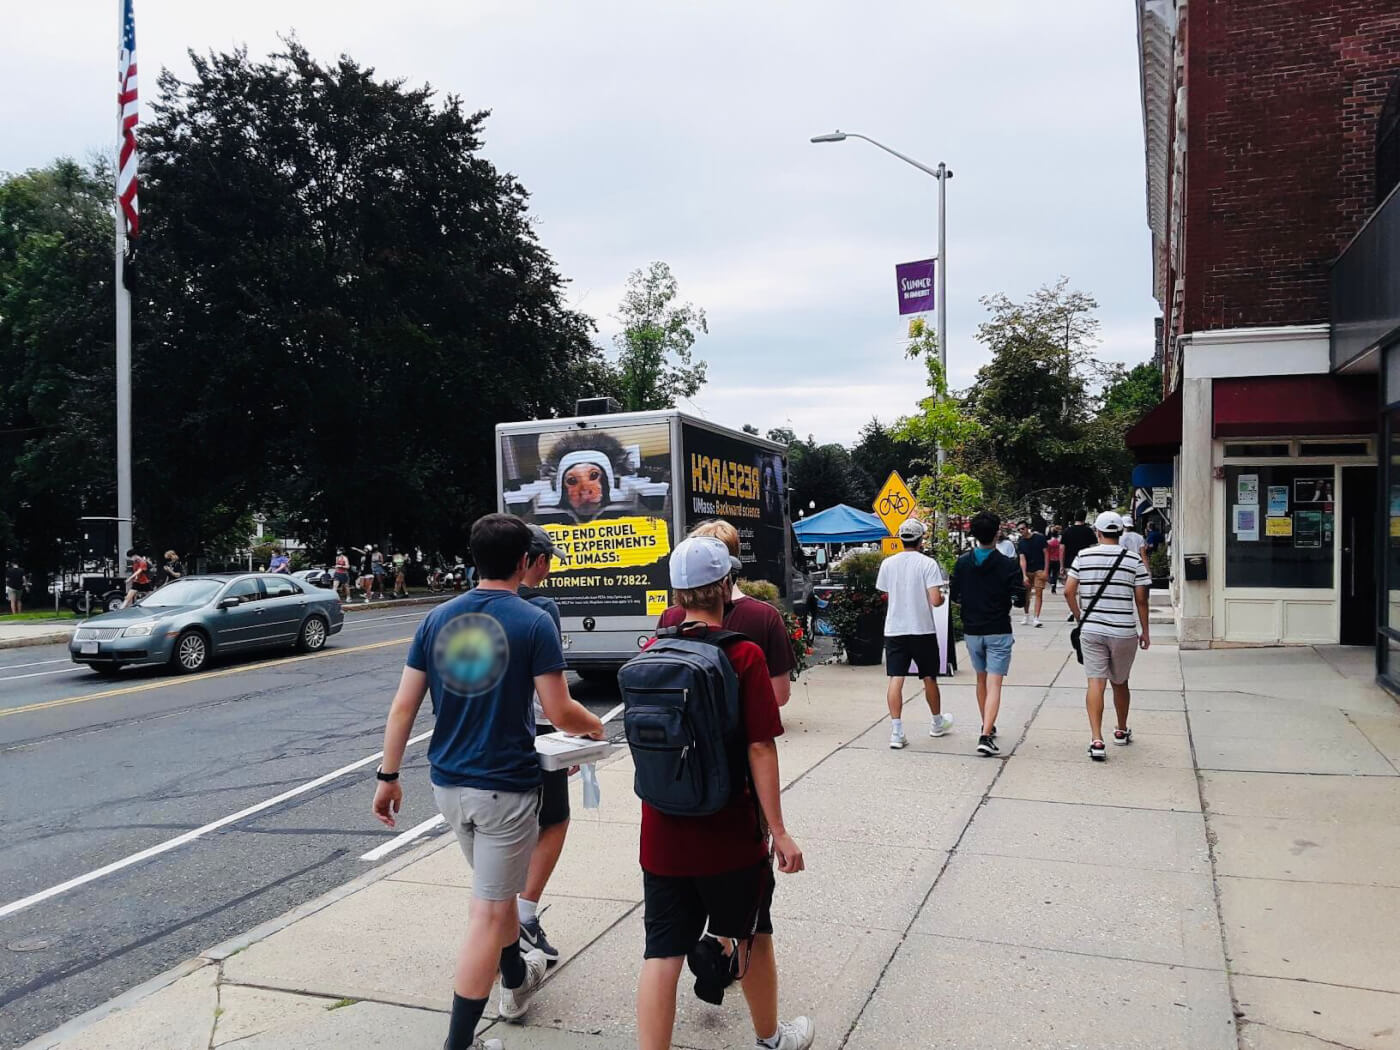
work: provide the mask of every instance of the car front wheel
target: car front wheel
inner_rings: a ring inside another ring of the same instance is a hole
[[[304,652],[317,652],[325,646],[328,635],[327,622],[319,616],[310,616],[304,623],[298,638],[297,648]]]
[[[200,671],[207,665],[210,656],[208,639],[197,630],[187,630],[177,638],[172,655],[172,662],[176,670],[180,673],[188,674]]]

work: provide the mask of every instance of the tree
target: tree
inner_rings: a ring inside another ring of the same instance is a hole
[[[1107,369],[1108,380],[1101,397],[1099,412],[1094,422],[1095,442],[1101,448],[1106,470],[1118,491],[1126,493],[1130,488],[1134,457],[1124,440],[1127,431],[1162,400],[1162,374],[1156,363],[1144,362],[1129,369],[1118,363]]]
[[[348,58],[320,64],[294,41],[263,62],[240,51],[192,57],[192,78],[162,74],[153,119],[143,125],[142,237],[133,334],[135,508],[138,543],[189,555],[244,543],[253,509],[281,517],[301,538],[341,543],[394,542],[450,552],[463,549],[472,518],[495,505],[494,423],[570,412],[576,397],[602,391],[611,376],[586,317],[565,307],[560,273],[534,235],[524,187],[480,156],[486,113],[469,113],[458,98],[382,78]],[[111,174],[65,163],[0,184],[0,485],[0,541],[19,534],[31,547],[70,532],[78,515],[112,513],[112,406]]]
[[[673,407],[678,399],[693,397],[706,382],[707,363],[693,358],[696,331],[708,333],[704,311],[690,303],[676,304],[678,285],[667,263],[657,261],[630,274],[618,317],[624,328],[614,339],[619,353],[613,368],[615,386],[625,410],[634,411]]]
[[[746,423],[741,427],[744,433],[756,436],[760,434],[759,428],[751,424]]]
[[[907,482],[924,468],[925,450],[916,442],[902,436],[899,430],[900,423],[888,427],[875,417],[862,427],[857,441],[851,450],[853,469],[859,492],[857,506],[867,509],[891,473],[897,471]]]
[[[831,443],[818,445],[810,435],[807,441],[794,441],[789,444],[789,476],[793,512],[803,509],[820,511],[841,503],[853,504],[859,499],[850,452],[841,444]]]
[[[797,436],[795,430],[789,426],[771,428],[766,435],[768,439],[779,443],[790,444],[797,440]]]
[[[980,429],[967,445],[966,466],[982,481],[991,507],[1005,514],[1034,516],[1049,508],[1062,515],[1076,506],[1102,506],[1113,499],[1116,488],[1112,466],[1106,462],[1094,426],[1097,405],[1090,389],[1096,367],[1091,353],[1097,344],[1096,302],[1088,295],[1072,290],[1064,278],[1053,285],[1043,286],[1022,303],[1015,302],[1002,293],[982,298],[991,316],[978,327],[978,338],[992,355],[962,399],[964,409]]]

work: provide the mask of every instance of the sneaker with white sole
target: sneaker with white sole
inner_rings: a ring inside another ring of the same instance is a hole
[[[981,735],[976,750],[980,755],[994,757],[1000,755],[1000,750],[991,735]]]
[[[1031,623],[1031,619],[1029,615],[1027,615],[1022,617],[1021,621],[1020,621],[1022,625],[1029,626]]]
[[[1115,745],[1127,745],[1132,743],[1132,732],[1129,727],[1124,729],[1115,729],[1113,735],[1113,741]]]
[[[539,917],[519,923],[519,946],[522,954],[538,949],[544,953],[548,962],[552,967],[560,958],[560,952],[549,942],[541,924]]]
[[[522,985],[514,989],[507,989],[502,985],[499,1003],[499,1013],[504,1020],[517,1020],[525,1014],[532,998],[544,980],[548,967],[547,957],[543,952],[536,949],[524,954],[523,959],[526,969],[526,977]]]
[[[902,729],[892,729],[889,744],[890,749],[901,749],[907,746],[907,740]]]
[[[951,715],[944,715],[940,714],[933,717],[929,732],[929,737],[941,737],[952,728],[954,720]]]
[[[500,1039],[485,1039],[481,1037],[477,1037],[470,1046],[469,1050],[504,1050],[504,1045]],[[443,1050],[449,1050],[449,1044],[445,1041],[443,1045]]]
[[[801,1016],[789,1021],[779,1021],[778,1040],[771,1050],[808,1050],[814,1042],[816,1027],[814,1022],[809,1017]],[[769,1044],[763,1041],[755,1040],[755,1050],[767,1050]]]
[[[1044,625],[1039,617],[1033,618],[1033,626],[1036,628],[1043,628]]]
[[[1091,742],[1088,750],[1088,754],[1091,760],[1101,762],[1106,760],[1106,748],[1103,740],[1095,740]]]

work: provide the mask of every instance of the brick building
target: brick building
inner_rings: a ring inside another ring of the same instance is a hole
[[[1385,346],[1400,329],[1400,289],[1400,152],[1400,2],[1389,0],[1137,0],[1149,218],[1167,400],[1129,436],[1141,461],[1171,463],[1174,482],[1172,531],[1173,591],[1184,646],[1221,642],[1373,644],[1389,630],[1388,604],[1378,597],[1383,512],[1390,507],[1385,405],[1400,400],[1400,382],[1385,393]]]

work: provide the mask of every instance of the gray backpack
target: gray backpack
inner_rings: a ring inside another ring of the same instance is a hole
[[[634,789],[639,798],[663,813],[678,816],[705,816],[722,810],[749,779],[737,676],[723,648],[745,637],[732,631],[712,630],[682,634],[682,627],[658,630],[658,641],[620,668],[618,678],[624,706],[624,729],[635,767]]]

